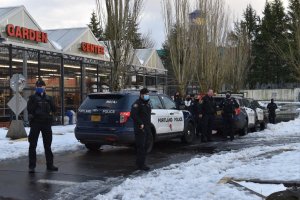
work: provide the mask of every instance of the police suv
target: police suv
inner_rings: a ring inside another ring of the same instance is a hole
[[[130,116],[131,106],[139,97],[139,92],[117,92],[115,93],[95,93],[89,94],[78,109],[77,118],[77,123],[75,129],[75,137],[90,150],[98,150],[101,145],[133,145],[135,142],[133,121]],[[154,93],[150,93],[150,103],[152,108],[151,115],[151,127],[152,133],[148,139],[148,152],[151,152],[154,142],[161,140],[165,140],[173,138],[180,138],[185,143],[189,143],[193,142],[195,135],[195,126],[193,118],[190,112],[182,110],[177,110],[174,101],[168,96],[164,94]]]

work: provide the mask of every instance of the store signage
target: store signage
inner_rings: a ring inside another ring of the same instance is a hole
[[[25,39],[27,40],[39,42],[46,43],[48,42],[48,38],[47,33],[31,29],[25,28],[26,27],[15,26],[12,24],[8,24],[6,27],[6,32],[8,36],[13,37],[19,38],[21,39]]]
[[[104,47],[99,45],[95,45],[90,43],[82,42],[81,45],[81,50],[85,52],[91,53],[104,55]]]

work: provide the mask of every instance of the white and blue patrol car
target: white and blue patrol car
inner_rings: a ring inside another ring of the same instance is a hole
[[[139,92],[117,92],[115,93],[97,93],[89,94],[78,109],[77,118],[77,123],[75,129],[75,137],[89,149],[92,150],[98,150],[101,145],[131,145],[135,143],[134,134],[133,121],[130,116],[131,106],[139,97]],[[164,94],[154,93],[150,93],[150,103],[152,108],[151,115],[151,127],[152,133],[149,137],[148,152],[151,152],[154,142],[162,140],[167,140],[173,138],[180,138],[185,143],[192,143],[195,137],[195,126],[193,118],[190,112],[182,110],[177,110],[174,101],[168,96]]]

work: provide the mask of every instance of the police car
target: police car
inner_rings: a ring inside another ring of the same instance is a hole
[[[264,130],[266,126],[267,121],[268,119],[266,110],[261,106],[260,105],[256,100],[249,98],[245,99],[248,101],[248,107],[249,107],[255,111],[256,126],[253,128],[253,132],[254,130],[255,132],[258,125],[260,128],[260,130]]]
[[[131,106],[139,97],[139,92],[117,92],[115,93],[93,93],[88,95],[79,108],[77,114],[77,123],[75,129],[75,137],[90,150],[98,150],[101,145],[132,145],[135,143],[133,121],[130,116]],[[193,142],[195,135],[195,125],[191,113],[183,110],[177,110],[174,101],[168,96],[164,94],[154,93],[150,93],[150,103],[152,108],[151,115],[151,127],[152,133],[149,137],[148,152],[151,152],[154,142],[174,138],[180,138],[185,143],[189,143]]]
[[[232,94],[231,96],[236,100],[240,107],[241,108],[239,108],[235,110],[236,114],[235,119],[234,128],[239,134],[240,135],[245,135],[247,134],[249,130],[253,130],[256,126],[256,114],[254,110],[247,106],[249,102],[245,100],[245,98],[238,94]],[[214,129],[220,130],[224,127],[223,126],[217,124],[222,124],[222,121],[221,112],[220,108],[218,108],[216,121],[217,127]],[[222,102],[226,95],[221,93],[216,96],[214,96],[215,102],[217,103],[217,107],[219,107],[218,105]]]

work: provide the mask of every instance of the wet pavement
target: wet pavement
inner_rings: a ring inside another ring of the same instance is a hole
[[[2,161],[0,167],[0,199],[20,199],[24,200],[47,199],[60,199],[65,200],[70,199],[90,199],[101,193],[109,191],[111,187],[120,183],[126,178],[132,176],[138,176],[144,172],[136,171],[134,164],[135,160],[134,149],[125,147],[110,148],[96,152],[92,152],[88,151],[83,147],[77,151],[66,152],[55,154],[55,163],[59,168],[59,172],[47,172],[46,168],[44,155],[38,156],[37,170],[35,174],[29,174],[27,170],[28,161],[26,156],[17,159]],[[280,145],[300,142],[300,137],[290,137],[274,139],[258,138],[249,138],[239,137],[232,142],[228,141],[223,141],[219,138],[215,138],[215,142],[201,143],[199,139],[193,145],[184,145],[177,140],[173,140],[165,142],[157,143],[152,153],[148,155],[147,161],[152,169],[164,167],[174,163],[179,163],[189,160],[195,156],[208,155],[222,151],[228,151],[242,149],[242,148],[263,145]]]

